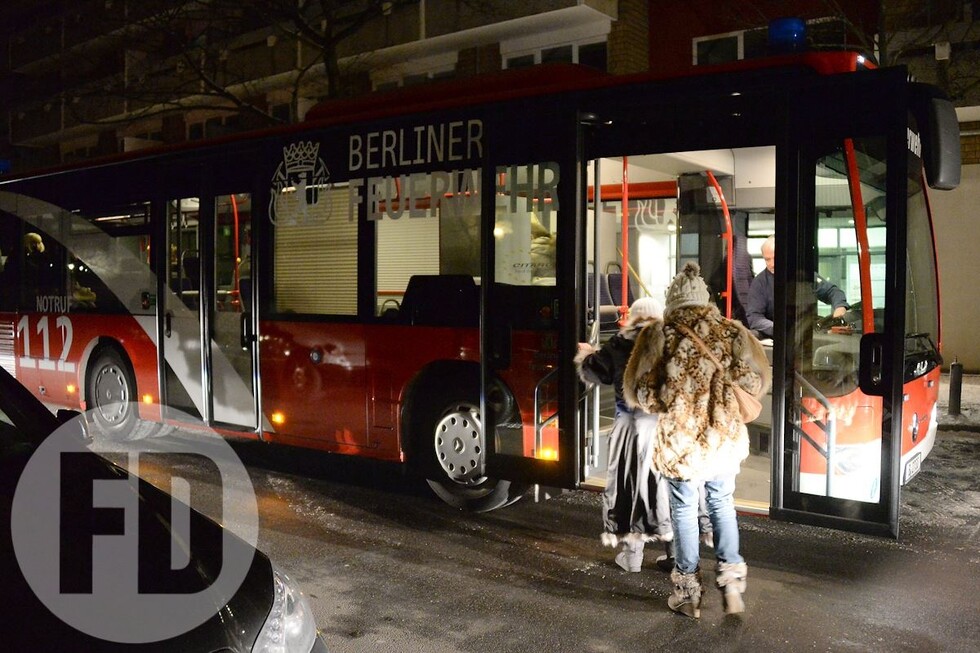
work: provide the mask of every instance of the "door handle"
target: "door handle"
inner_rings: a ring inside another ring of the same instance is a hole
[[[169,338],[172,334],[172,319],[173,315],[171,311],[166,311],[164,317],[164,335]]]
[[[883,361],[884,351],[883,341],[880,333],[868,333],[861,337],[859,358],[858,381],[860,389],[866,394],[872,396],[883,396],[883,373],[884,365]]]
[[[254,336],[252,332],[251,317],[250,311],[244,311],[241,315],[241,346],[244,351],[250,349],[254,340]]]

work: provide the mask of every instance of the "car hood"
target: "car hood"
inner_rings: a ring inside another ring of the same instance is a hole
[[[158,651],[249,651],[268,615],[274,598],[273,570],[267,556],[200,513],[189,508],[189,542],[176,538],[188,562],[181,570],[169,571],[171,548],[176,537],[170,524],[172,497],[141,479],[127,485],[139,501],[139,593],[190,594],[209,589],[221,571],[224,554],[252,556],[245,579],[227,602],[214,606],[214,614],[205,622],[183,634],[161,642],[138,645],[118,645],[96,639],[69,626],[48,609],[31,589],[18,563],[12,543],[11,520],[14,493],[29,456],[26,452],[4,456],[0,463],[0,517],[4,526],[0,544],[0,577],[4,578],[4,609],[0,611],[0,639],[12,650]],[[85,543],[107,526],[91,522],[101,517],[91,510],[93,479],[127,478],[130,473],[94,454],[87,452],[73,457],[71,467],[62,474],[61,560],[60,579],[62,593],[91,591],[91,546]],[[222,549],[223,540],[229,548]]]

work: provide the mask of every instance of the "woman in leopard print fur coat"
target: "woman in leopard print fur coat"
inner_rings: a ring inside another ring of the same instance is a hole
[[[726,613],[735,613],[744,610],[741,595],[745,588],[746,565],[739,551],[739,537],[733,498],[735,477],[749,450],[748,431],[742,423],[732,384],[736,383],[759,398],[767,391],[772,376],[763,348],[747,329],[738,322],[724,318],[714,306],[697,264],[689,262],[668,289],[664,318],[645,327],[636,340],[623,380],[624,398],[629,406],[660,415],[654,436],[653,467],[670,481],[675,544],[674,592],[668,601],[669,608],[696,618],[700,613],[701,579],[697,517],[699,483],[704,481],[718,564],[716,582],[723,592]],[[695,333],[725,368],[723,372],[684,330],[684,326]]]

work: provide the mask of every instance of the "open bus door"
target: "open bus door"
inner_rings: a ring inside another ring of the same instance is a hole
[[[519,117],[501,112],[486,119],[485,134],[497,130],[509,138],[490,138],[496,147],[488,153],[482,179],[483,197],[483,227],[482,312],[481,316],[483,411],[486,421],[487,475],[540,486],[575,487],[580,462],[575,426],[577,378],[572,361],[576,344],[575,333],[560,326],[568,321],[561,312],[573,309],[575,298],[574,250],[580,183],[575,165],[578,143],[567,135],[579,129],[574,111],[544,103],[528,107]],[[501,380],[513,393],[502,392]]]
[[[657,298],[686,259],[700,261],[721,309],[737,318],[739,277],[734,269],[742,246],[726,242],[743,234],[758,243],[775,231],[777,241],[771,418],[752,425],[754,451],[738,480],[743,489],[762,489],[748,509],[767,512],[775,518],[883,534],[897,534],[903,398],[903,349],[905,345],[906,216],[909,158],[906,136],[908,86],[900,69],[835,75],[761,75],[748,81],[717,76],[709,91],[664,85],[651,94],[610,92],[605,115],[589,131],[587,159],[617,162],[629,157],[630,180],[677,183],[677,197],[667,200],[663,219],[650,219],[650,213],[630,197],[631,262]],[[832,308],[817,300],[815,284],[823,276],[842,284],[849,308],[842,318],[831,318]],[[602,424],[583,427],[582,443],[601,439]],[[665,261],[672,265],[668,275],[659,270]]]
[[[777,163],[785,172],[785,192],[777,197],[775,292],[776,313],[774,332],[774,414],[782,418],[774,421],[773,499],[770,514],[777,518],[870,533],[898,536],[904,368],[907,227],[906,202],[909,187],[908,88],[902,71],[828,77],[798,94],[790,128],[791,142]],[[828,316],[826,278],[845,279],[848,309],[841,317]],[[922,169],[917,156],[913,167]]]

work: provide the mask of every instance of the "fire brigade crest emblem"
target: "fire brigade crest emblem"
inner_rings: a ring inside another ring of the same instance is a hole
[[[276,170],[272,180],[272,190],[269,211],[270,221],[274,224],[308,224],[325,220],[329,217],[330,202],[320,202],[321,195],[330,189],[330,175],[323,159],[319,157],[319,144],[311,141],[300,141],[283,147],[283,158]]]

